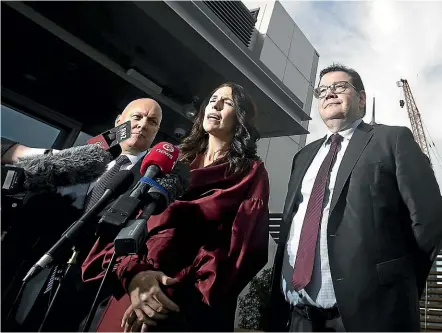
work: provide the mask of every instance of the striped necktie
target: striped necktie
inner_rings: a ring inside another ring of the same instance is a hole
[[[292,280],[295,290],[299,291],[309,284],[312,275],[317,239],[322,217],[324,199],[325,195],[326,187],[328,183],[331,169],[335,160],[341,141],[344,138],[338,134],[334,134],[330,137],[331,143],[329,151],[322,164],[315,179],[308,203],[306,212],[301,232],[300,239],[295,262]]]
[[[101,198],[105,191],[107,186],[113,177],[119,172],[121,167],[125,164],[130,162],[129,158],[125,155],[120,155],[115,161],[114,166],[108,170],[103,174],[95,185],[92,189],[88,194],[85,201],[84,208],[84,212],[86,212]]]

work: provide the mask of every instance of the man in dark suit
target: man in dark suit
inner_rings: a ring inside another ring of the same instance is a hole
[[[371,126],[362,121],[366,107],[366,96],[361,78],[357,72],[342,65],[333,65],[321,71],[319,86],[315,90],[320,115],[329,130],[326,136],[308,145],[294,156],[283,215],[282,236],[275,259],[267,331],[419,331],[419,298],[442,236],[442,199],[435,177],[428,160],[414,140],[411,131],[405,127],[379,125]]]
[[[44,236],[44,241],[38,236],[39,242],[33,245],[33,242],[27,242],[32,248],[26,262],[23,266],[21,275],[25,274],[32,264],[59,239],[64,230],[84,212],[91,208],[104,192],[107,179],[120,170],[131,170],[134,175],[133,185],[141,178],[140,169],[142,160],[157,134],[162,118],[162,111],[160,105],[153,99],[144,98],[130,102],[116,120],[115,125],[117,126],[129,120],[131,121],[131,137],[120,144],[122,151],[119,157],[109,163],[107,170],[96,182],[89,184],[60,189],[58,196],[51,194],[51,199],[47,200],[46,195],[36,197],[24,212],[21,221],[27,221],[38,229],[33,232]],[[95,238],[93,234],[87,231],[82,238],[82,244],[76,268],[72,269],[68,278],[64,280],[62,290],[57,297],[57,301],[45,326],[44,330],[56,330],[73,331],[77,330],[80,320],[83,319],[95,295],[96,289],[95,285],[85,289],[81,281],[80,272],[81,261],[87,254],[94,242]],[[52,285],[52,277],[54,270],[46,269],[29,282],[25,290],[25,295],[19,309],[19,315],[20,327],[10,327],[14,330],[34,331],[38,329],[48,305],[48,298],[53,294],[56,284]],[[70,310],[69,320],[62,322],[58,320],[66,309],[66,302],[73,302],[79,305]],[[43,229],[34,221],[44,220],[47,227]],[[72,200],[63,200],[70,196],[76,199],[71,206]],[[44,216],[36,217],[36,212],[40,212]],[[59,199],[54,207],[54,201]],[[76,211],[72,210],[75,205]]]

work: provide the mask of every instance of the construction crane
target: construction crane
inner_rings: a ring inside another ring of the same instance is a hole
[[[426,331],[441,331],[442,313],[439,309],[442,308],[442,299],[440,296],[442,293],[442,272],[439,272],[442,263],[439,258],[442,254],[442,252],[439,252],[427,279],[424,291],[420,301],[421,326],[421,330]],[[402,79],[397,82],[397,86],[403,88],[405,102],[402,98],[399,102],[402,109],[405,105],[406,106],[412,129],[413,136],[423,152],[428,158],[431,165],[431,162],[427,140],[424,130],[421,116],[416,104],[409,85],[407,79]]]
[[[427,142],[423,127],[421,118],[420,113],[416,104],[414,98],[407,80],[403,79],[397,82],[397,86],[403,88],[405,102],[402,98],[399,102],[402,109],[406,105],[407,110],[412,129],[413,136],[423,152],[428,158],[431,164],[431,160]]]

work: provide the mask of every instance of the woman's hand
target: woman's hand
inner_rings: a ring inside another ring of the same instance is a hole
[[[161,285],[168,286],[175,284],[178,280],[167,276],[163,273],[158,271],[145,271],[137,274],[131,281],[128,288],[131,304],[124,314],[121,325],[125,332],[141,331],[146,333],[148,326],[156,326],[156,321],[166,319],[169,311],[179,312],[179,307],[165,295],[161,289]]]
[[[136,308],[132,305],[130,305],[124,314],[122,320],[121,327],[124,327],[124,332],[147,332],[149,326],[155,326],[157,325],[155,321],[147,317],[142,310]]]

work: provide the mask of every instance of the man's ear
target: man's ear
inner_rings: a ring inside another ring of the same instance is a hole
[[[367,95],[364,90],[361,90],[359,93],[359,110],[363,110],[365,106],[366,104],[367,106]]]
[[[360,95],[359,105],[359,109],[363,109],[366,104],[366,95],[365,91],[361,90],[363,91],[360,91],[359,95]]]
[[[121,118],[121,114],[119,114],[116,119],[115,122],[115,127],[119,125],[120,123]]]

